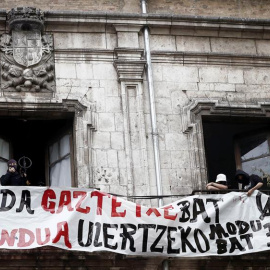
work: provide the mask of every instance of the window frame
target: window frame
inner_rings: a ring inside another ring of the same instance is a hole
[[[46,184],[51,187],[50,171],[51,167],[55,165],[63,160],[68,156],[70,156],[70,163],[71,183],[71,187],[75,187],[75,182],[74,153],[74,152],[73,131],[72,133],[73,128],[67,128],[59,131],[53,138],[49,140],[47,144],[47,148],[45,160],[46,160],[45,169],[46,173],[45,174],[46,180]],[[53,144],[57,142],[58,150],[59,154],[60,152],[60,142],[62,138],[67,135],[69,135],[69,145],[70,149],[69,153],[64,155],[65,156],[60,157],[56,160],[54,162],[50,163],[50,158],[49,149]]]

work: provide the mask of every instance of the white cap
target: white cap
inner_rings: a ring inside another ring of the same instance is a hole
[[[226,175],[224,174],[218,174],[216,178],[216,182],[226,181]]]

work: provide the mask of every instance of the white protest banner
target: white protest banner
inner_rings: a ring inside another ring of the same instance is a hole
[[[72,188],[65,189],[40,187],[2,187],[0,191],[0,248],[11,249],[29,249],[49,245],[69,250],[88,251],[110,251],[130,255],[136,255],[181,257],[237,255],[262,251],[270,250],[270,197],[262,193],[256,191],[248,198],[245,193],[235,192],[224,194],[214,194],[190,196],[175,202],[162,208],[147,207],[95,190]]]

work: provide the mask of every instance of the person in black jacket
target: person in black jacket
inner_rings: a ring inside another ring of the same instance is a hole
[[[17,171],[17,164],[16,160],[12,159],[8,161],[7,166],[8,164],[8,169],[6,174],[1,176],[0,180],[2,186],[23,186],[28,185],[29,182],[28,181],[26,178],[26,174],[25,173],[21,174]]]
[[[238,183],[242,184],[242,189],[247,190],[247,195],[250,196],[251,196],[254,191],[262,187],[263,185],[263,180],[257,175],[251,174],[253,175],[249,175],[245,172],[241,170],[237,170],[235,175],[235,179]]]

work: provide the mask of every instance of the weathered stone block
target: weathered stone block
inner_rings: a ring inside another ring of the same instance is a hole
[[[139,46],[138,33],[134,32],[119,32],[117,33],[118,41],[118,47],[131,48],[137,48]]]
[[[79,166],[78,171],[78,187],[83,188],[89,188],[90,184],[89,173],[87,166],[83,165],[85,166]]]
[[[176,39],[176,45],[177,51],[190,52],[200,52],[209,53],[211,50],[210,45],[210,41],[209,37],[197,37],[181,36],[177,36]]]
[[[89,87],[96,88],[100,86],[99,81],[97,80],[90,79],[86,79],[80,80],[76,78],[57,78],[56,80],[57,88],[58,86],[71,87]]]
[[[121,95],[118,93],[120,92],[119,89],[119,85],[118,81],[114,78],[115,79],[107,80],[109,79],[104,80],[100,80],[100,82],[99,86],[105,89],[106,96],[117,96]]]
[[[153,63],[152,65],[153,79],[153,80],[156,84],[156,82],[163,81],[162,72],[162,64],[161,66],[158,62],[157,64]],[[148,89],[146,88],[147,86],[147,82],[145,82],[144,89]]]
[[[115,115],[115,131],[124,131],[123,117],[122,113],[117,113],[113,114]]]
[[[111,146],[111,139],[110,132],[93,132],[93,140],[92,147],[98,149],[109,149]]]
[[[254,69],[244,70],[244,79],[246,84],[270,84],[270,78],[269,69],[263,68],[252,68]]]
[[[167,98],[171,96],[171,90],[175,88],[175,83],[168,82],[170,83],[162,82],[154,82],[154,87],[156,96],[159,97]]]
[[[96,154],[96,158],[97,166],[100,167],[106,167],[108,166],[107,157],[107,151],[105,150],[101,150],[97,149],[95,152]]]
[[[239,69],[229,69],[228,72],[228,81],[229,83],[242,84],[244,83],[244,79],[243,70]]]
[[[170,35],[151,35],[150,42],[150,48],[151,50],[164,51],[176,51],[176,44],[175,37]]]
[[[127,169],[121,169],[120,167],[119,171],[119,175],[120,179],[119,177],[119,182],[121,186],[124,186],[128,184],[128,180]]]
[[[181,121],[182,123],[181,116],[178,114],[170,114],[172,115],[168,115],[168,124],[169,132],[172,133],[181,133],[182,131],[182,126]]]
[[[65,79],[66,78],[68,79],[73,78],[73,79],[77,78],[76,69],[74,64],[62,63],[58,63],[55,65],[55,69],[56,77],[59,78]]]
[[[115,33],[108,33],[107,31],[106,36],[106,49],[109,50],[113,50],[116,46],[117,48],[117,37]]]
[[[235,91],[235,84],[218,83],[199,83],[198,86],[200,91]]]
[[[123,185],[110,185],[110,193],[120,195],[126,195],[127,193],[127,186]],[[119,211],[121,211],[121,208],[119,208]]]
[[[82,80],[87,79],[89,80],[93,78],[93,69],[92,64],[82,63],[78,63],[75,65],[76,69],[76,75],[77,79]]]
[[[236,29],[235,30],[235,31],[230,30],[232,29],[226,30],[228,29],[223,29],[221,28],[219,32],[219,37],[226,38],[241,38],[242,36],[242,31],[240,31]]]
[[[98,49],[102,49],[100,48],[106,49],[106,45],[105,34],[103,33],[55,33],[54,36],[54,43],[55,49],[88,49],[86,48],[92,49],[94,48]]]
[[[270,54],[270,41],[268,40],[256,40],[256,43],[258,55],[265,56],[269,56]]]
[[[121,132],[112,132],[111,135],[111,145],[112,149],[120,150],[124,149],[124,140],[123,133]]]
[[[103,88],[93,88],[88,92],[89,99],[91,102],[95,102],[96,104],[96,108],[97,112],[105,112],[106,110],[106,100],[105,89]]]
[[[95,183],[100,184],[108,184],[111,186],[115,185],[119,185],[119,172],[117,168],[98,167],[96,168],[94,168],[94,177]]]
[[[171,151],[172,168],[182,168],[180,169],[188,168],[190,165],[189,155],[187,151]]]
[[[256,53],[256,45],[254,40],[250,39],[243,39],[223,38],[212,38],[210,39],[212,52],[218,53],[239,54],[248,54],[255,55]]]
[[[153,169],[155,165],[154,164],[154,159],[153,144],[152,136],[149,133],[149,136],[147,138],[147,153],[148,161],[148,165],[150,169]]]
[[[150,192],[150,187],[146,185],[140,186],[142,185],[136,185],[135,183],[134,190],[134,195],[140,196],[152,194]],[[150,204],[149,200],[147,200],[144,205],[148,205]],[[138,204],[138,201],[137,202]]]
[[[161,133],[158,134],[159,149],[160,151],[165,150],[167,150],[166,147],[165,134]]]
[[[118,160],[119,168],[122,169],[126,169],[127,167],[127,161],[126,152],[123,150],[119,150],[117,151],[118,155]]]
[[[138,104],[136,96],[129,96],[127,102],[128,102],[128,106],[129,112],[134,113],[136,113],[138,110]]]
[[[107,97],[106,100],[106,111],[109,112],[121,112],[121,101],[120,97]]]
[[[118,160],[117,151],[115,150],[107,150],[107,157],[108,163],[108,167],[118,167]]]
[[[93,64],[93,69],[94,79],[112,80],[117,80],[117,76],[116,71],[113,65],[114,64],[101,63],[99,64]]]
[[[132,153],[132,160],[134,168],[135,168],[141,167],[141,163],[142,159],[141,152],[140,150],[132,150],[131,155]]]
[[[172,164],[171,155],[171,151],[160,151],[160,159],[161,167],[162,169],[171,168]]]
[[[156,100],[156,110],[158,114],[168,114],[172,113],[172,109],[171,100],[170,98],[160,98]]]
[[[206,83],[211,82],[226,83],[228,79],[228,71],[226,68],[218,67],[202,67],[200,68],[199,69],[199,74],[200,82]]]
[[[164,133],[168,132],[168,123],[167,119],[168,115],[164,114],[158,114],[157,117],[157,122],[158,132],[160,133]]]
[[[174,82],[181,82],[179,83],[188,82],[197,82],[199,81],[198,74],[198,68],[196,67],[177,66],[175,65],[163,65],[162,68],[163,81]]]
[[[98,130],[101,131],[115,131],[114,116],[114,114],[112,113],[99,113],[98,116]]]
[[[168,133],[166,134],[165,135],[165,140],[166,150],[187,150],[188,146],[188,144],[187,140],[186,135],[182,134],[172,133]]]
[[[215,83],[214,86],[214,90],[217,91],[221,91],[228,92],[226,91],[231,92],[229,91],[235,92],[235,84],[218,83]]]
[[[146,184],[146,179],[143,168],[139,167],[134,167],[133,172],[134,182],[136,186],[147,186],[148,184],[147,182]]]
[[[181,111],[181,107],[182,107],[188,103],[190,99],[190,97],[193,97],[193,92],[178,91],[174,91],[171,96],[172,102],[172,110],[173,114],[179,114]],[[195,94],[194,96],[196,96]]]
[[[247,84],[249,85],[243,84],[237,84],[236,87],[236,92],[242,92],[251,93],[249,92],[256,93],[268,93],[269,91],[269,85],[261,85],[253,84],[255,85],[251,84],[253,85]]]

